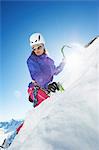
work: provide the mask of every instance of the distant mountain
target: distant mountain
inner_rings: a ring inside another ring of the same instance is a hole
[[[12,119],[11,121],[7,122],[0,122],[0,129],[1,127],[4,131],[6,133],[16,130],[16,128],[24,121],[22,120],[16,120]]]

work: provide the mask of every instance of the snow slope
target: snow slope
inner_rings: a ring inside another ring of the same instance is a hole
[[[84,48],[79,45],[74,45],[73,50],[70,54],[67,55],[67,63],[66,67],[60,77],[65,87],[65,92],[61,93],[58,92],[50,97],[48,100],[44,102],[36,108],[29,111],[27,114],[24,125],[20,132],[16,137],[9,150],[66,150],[98,150],[99,148],[99,98],[98,92],[99,88],[99,75],[98,77],[99,69],[99,37],[88,48]]]

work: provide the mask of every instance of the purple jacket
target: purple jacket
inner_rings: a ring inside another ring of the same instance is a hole
[[[57,67],[54,65],[54,61],[45,54],[44,54],[40,56],[38,56],[31,54],[29,58],[27,59],[27,63],[29,70],[32,80],[35,80],[38,84],[39,86],[43,88],[47,88],[48,83],[49,83],[53,80],[53,76],[59,74],[63,69],[65,64],[63,63],[65,62],[61,62],[59,66]]]

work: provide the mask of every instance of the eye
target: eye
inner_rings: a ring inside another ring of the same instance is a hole
[[[37,42],[37,41],[38,40],[34,41]]]

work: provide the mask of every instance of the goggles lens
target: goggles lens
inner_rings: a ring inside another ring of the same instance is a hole
[[[44,46],[42,45],[38,45],[40,46],[33,47],[33,51],[38,50],[43,50],[44,48]]]

